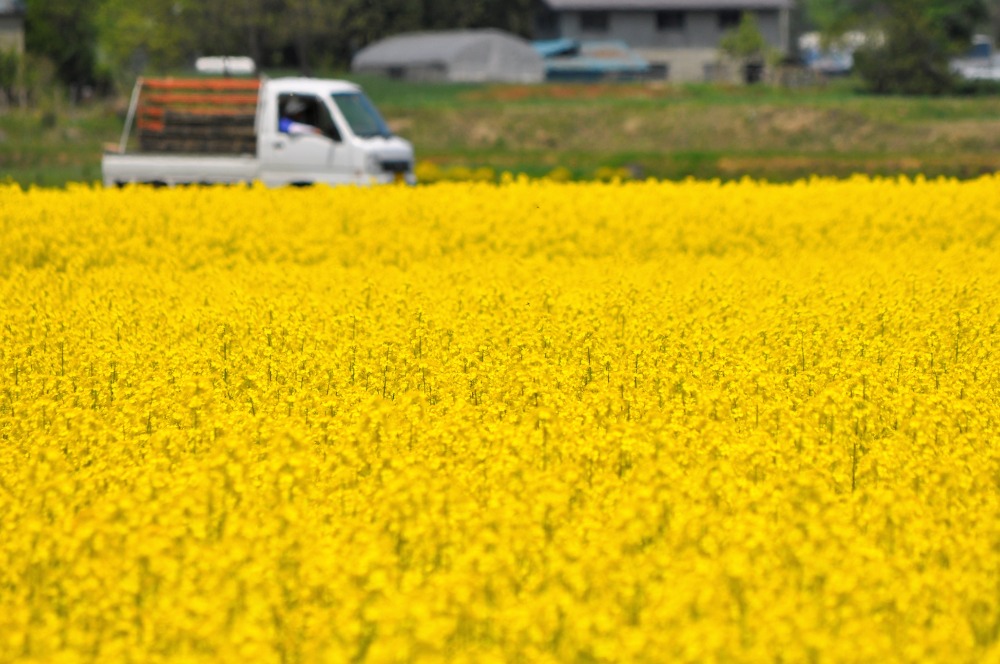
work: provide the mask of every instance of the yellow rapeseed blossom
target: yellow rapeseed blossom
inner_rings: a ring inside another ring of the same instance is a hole
[[[243,188],[22,190],[0,186],[0,663],[688,662],[1000,662],[1000,176],[975,181],[815,180],[791,184],[526,181],[445,183],[418,188],[274,190]]]

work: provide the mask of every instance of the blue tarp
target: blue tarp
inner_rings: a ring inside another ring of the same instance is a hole
[[[625,42],[616,40],[596,41],[578,41],[570,39],[559,39],[532,43],[533,47],[543,58],[547,80],[598,80],[606,78],[641,78],[647,76],[650,70],[649,63],[633,51]]]
[[[578,44],[576,40],[564,38],[559,39],[532,41],[532,47],[544,58],[563,56],[575,55],[578,50]]]

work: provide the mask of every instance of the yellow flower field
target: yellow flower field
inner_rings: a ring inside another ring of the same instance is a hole
[[[0,663],[681,662],[1000,662],[1000,176],[973,181],[819,180],[783,185],[699,182],[442,184],[415,188],[272,190],[257,188],[0,190]]]

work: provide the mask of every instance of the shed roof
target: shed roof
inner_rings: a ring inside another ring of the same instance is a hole
[[[791,7],[794,0],[543,0],[551,10],[558,11],[627,11],[676,10],[702,10],[743,9],[749,10],[758,9],[782,9]]]

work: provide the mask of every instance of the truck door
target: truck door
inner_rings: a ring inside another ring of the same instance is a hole
[[[325,104],[318,96],[305,94],[279,94],[278,99],[278,112],[275,125],[262,137],[261,152],[261,179],[270,184],[326,182],[330,184],[351,181],[352,167],[348,146],[342,141],[342,135]]]

